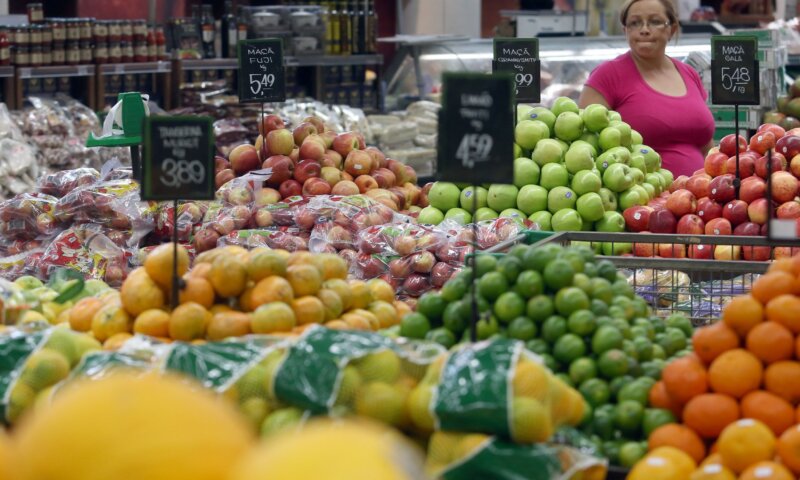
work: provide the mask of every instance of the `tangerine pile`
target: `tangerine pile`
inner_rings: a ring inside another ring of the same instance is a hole
[[[178,245],[177,270],[184,284],[178,294],[178,306],[173,311],[169,307],[172,294],[173,244],[163,244],[150,253],[141,267],[131,272],[119,291],[83,299],[74,305],[66,316],[73,330],[91,333],[107,349],[114,349],[136,333],[152,336],[167,342],[175,340],[200,342],[257,333],[266,334],[299,333],[312,324],[323,324],[330,328],[368,330],[376,330],[396,325],[401,317],[411,310],[406,304],[395,300],[394,289],[379,278],[368,281],[347,280],[347,263],[336,254],[317,254],[260,248],[248,251],[240,247],[230,246],[205,252],[198,256],[191,271],[188,251]]]
[[[651,389],[649,399],[653,406],[670,409],[684,423],[665,425],[653,431],[649,438],[650,450],[667,445],[682,450],[699,464],[710,451],[721,468],[701,466],[691,479],[734,478],[734,473],[743,478],[793,478],[800,475],[800,346],[800,256],[775,261],[764,275],[755,281],[749,294],[736,297],[724,307],[721,322],[697,330],[692,338],[694,354],[670,362],[663,371],[661,380]],[[733,472],[728,476],[718,474],[720,468]]]

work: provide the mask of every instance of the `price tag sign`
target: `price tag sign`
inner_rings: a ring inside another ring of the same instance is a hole
[[[756,37],[744,36],[712,36],[712,60],[711,64],[712,82],[711,86],[712,94],[712,103],[718,105],[760,105],[759,69],[757,59],[758,43]]]
[[[456,182],[489,183],[513,183],[514,88],[513,78],[510,73],[500,73],[489,75],[478,73],[462,73],[444,72],[443,77],[443,108],[440,112],[438,160],[437,167],[439,179]]]
[[[142,177],[141,196],[143,200],[212,200],[215,194],[213,154],[214,150],[212,121],[211,117],[193,116],[150,116],[145,118],[143,146],[144,152],[144,160],[142,166]]]
[[[537,103],[541,101],[540,95],[541,89],[540,76],[539,46],[537,38],[494,38],[493,43],[493,72],[509,72],[514,76],[516,102]]]
[[[253,103],[282,102],[286,100],[285,89],[285,78],[282,39],[257,39],[255,40],[243,40],[238,42],[238,91],[240,103]]]

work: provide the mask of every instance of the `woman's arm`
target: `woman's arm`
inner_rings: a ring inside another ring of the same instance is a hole
[[[579,108],[584,108],[591,104],[600,104],[610,108],[608,103],[602,94],[595,89],[589,86],[585,85],[584,86],[578,101]]]

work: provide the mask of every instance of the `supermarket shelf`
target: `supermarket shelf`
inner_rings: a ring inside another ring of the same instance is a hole
[[[221,58],[219,59],[188,59],[179,61],[183,70],[210,70],[233,69],[238,69],[238,60],[235,58]]]
[[[20,79],[42,78],[61,77],[87,77],[95,75],[95,65],[78,65],[76,66],[57,66],[35,67],[25,67],[17,69],[18,75]]]
[[[14,67],[12,66],[3,66],[1,67],[0,68],[0,78],[14,77]]]
[[[102,75],[129,74],[167,73],[171,71],[171,64],[167,61],[159,61],[155,62],[128,63],[110,64],[99,65],[99,73]]]
[[[295,67],[300,66],[341,66],[364,65],[379,65],[383,63],[383,56],[379,54],[371,54],[367,55],[361,55],[333,56],[329,55],[299,56],[287,56],[284,60],[285,66]],[[238,59],[201,59],[199,60],[181,60],[181,68],[186,71],[189,70],[213,70],[234,69],[238,68]]]

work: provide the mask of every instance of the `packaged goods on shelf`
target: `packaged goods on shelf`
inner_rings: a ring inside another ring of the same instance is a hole
[[[435,170],[436,152],[438,129],[438,112],[442,106],[434,102],[426,101],[413,102],[405,111],[394,112],[390,115],[369,115],[368,119],[377,143],[390,157],[412,166],[421,176],[428,176],[433,174]]]

